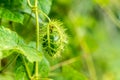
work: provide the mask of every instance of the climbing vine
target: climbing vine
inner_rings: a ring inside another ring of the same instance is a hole
[[[49,79],[48,76],[50,69],[49,61],[47,59],[45,55],[47,54],[51,57],[60,55],[60,53],[64,50],[64,46],[67,42],[65,30],[62,26],[62,24],[60,21],[56,20],[51,20],[48,16],[52,2],[51,0],[17,0],[19,1],[11,0],[12,1],[7,0],[1,0],[0,3],[0,25],[1,23],[0,30],[0,74],[5,74],[5,71],[9,71],[10,66],[14,66],[14,67],[10,72],[15,76],[10,79],[11,80],[36,80]],[[32,33],[30,32],[29,31],[29,30],[33,30]],[[11,59],[9,58],[13,57],[13,59]],[[30,35],[33,34],[32,36]],[[29,42],[28,40],[29,38]]]

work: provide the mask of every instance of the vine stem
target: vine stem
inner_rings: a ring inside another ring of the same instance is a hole
[[[22,57],[25,68],[29,78],[29,79],[33,78],[31,76],[31,73],[30,72],[27,64],[24,57]]]
[[[90,80],[97,80],[97,77],[95,68],[94,63],[92,57],[90,53],[90,50],[87,45],[85,41],[83,40],[81,40],[80,45],[82,48],[84,52],[83,56],[88,67],[88,69],[90,76]]]
[[[30,0],[27,0],[28,5],[32,8],[33,7],[31,3],[30,4]]]
[[[0,58],[0,71],[2,67],[2,60]]]
[[[48,20],[50,23],[51,21],[51,19],[41,10],[38,11],[45,16]]]
[[[33,11],[34,10],[36,21],[36,50],[39,51],[39,20],[38,17],[39,19],[38,13],[39,15],[38,11],[38,7],[37,3],[38,5],[38,0],[33,0],[35,1],[34,6],[30,3],[30,0],[27,0],[28,4],[30,7],[30,9],[31,7]],[[38,80],[38,74],[39,76],[38,69],[39,69],[38,65],[38,61],[36,61],[35,64],[35,80]]]
[[[39,51],[39,23],[38,16],[39,18],[38,13],[38,4],[37,6],[38,0],[35,0],[35,6],[34,4],[35,9],[35,13],[36,21],[36,39],[37,37],[36,42],[36,50]],[[38,80],[38,62],[36,60],[35,65],[35,72],[36,80]]]

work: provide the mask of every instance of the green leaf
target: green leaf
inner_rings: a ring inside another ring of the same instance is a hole
[[[21,13],[13,11],[11,11],[7,9],[0,7],[0,18],[11,21],[21,23],[23,23],[24,17]]]
[[[48,74],[50,70],[50,65],[48,61],[44,56],[42,60],[39,64],[39,72],[41,77],[48,77]]]
[[[26,73],[23,65],[22,65],[18,67],[15,72],[15,80],[30,80],[27,78],[27,74]]]
[[[47,14],[49,13],[51,8],[52,2],[52,0],[39,0],[39,5],[38,5],[41,10]]]
[[[27,0],[16,0],[18,1],[14,0],[0,0],[0,6],[6,8],[10,10],[21,10],[23,7],[23,3]]]
[[[16,10],[27,11],[27,9],[29,13],[30,10],[27,8],[29,8],[27,2],[27,0],[16,0],[18,1],[14,0],[0,0],[0,6],[1,6],[10,10]],[[40,9],[47,14],[49,13],[51,8],[52,0],[37,0],[39,1],[38,5],[39,9]],[[34,5],[34,0],[30,0],[31,4]]]
[[[1,54],[0,55],[1,55],[0,59],[6,57],[10,55],[12,53],[6,54],[2,54],[2,51],[10,49],[12,49],[17,46],[17,37],[16,33],[11,31],[8,29],[1,26],[0,27],[0,48]]]
[[[19,1],[13,0],[8,1],[10,0],[1,0],[0,3],[0,8],[1,6],[0,11],[0,18],[1,18],[12,21],[20,23],[23,23],[24,15],[23,16],[20,12],[26,13],[32,15],[30,16],[35,17],[34,14],[31,14],[31,10],[27,3],[27,0],[17,0]],[[39,10],[41,10],[45,13],[48,14],[50,11],[52,3],[52,0],[39,0],[38,5]],[[42,14],[38,15],[41,17],[39,18],[45,19],[45,18]],[[30,0],[31,3],[34,7],[34,0]]]
[[[4,58],[15,52],[19,53],[23,55],[31,62],[37,61],[41,61],[42,57],[42,54],[34,48],[33,49],[30,45],[29,47],[26,43],[25,45],[24,41],[17,35],[18,34],[14,32],[9,30],[10,29],[5,28],[1,26],[0,29],[0,43],[1,41],[0,46],[0,59]]]
[[[45,14],[49,14],[51,8],[52,2],[52,0],[39,0],[38,4],[39,3],[38,5],[39,9],[43,11]],[[40,19],[44,20],[46,17],[44,15],[40,14],[39,15]]]

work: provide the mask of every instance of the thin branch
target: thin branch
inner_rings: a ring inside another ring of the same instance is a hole
[[[74,57],[74,58],[67,60],[63,62],[61,62],[51,67],[51,71],[53,71],[58,68],[62,66],[68,65],[77,61],[79,57]]]
[[[31,78],[32,77],[29,69],[24,57],[22,57],[23,61],[27,74],[29,78],[30,80]]]
[[[48,20],[50,23],[51,21],[51,19],[41,10],[38,11],[45,16]]]
[[[108,8],[102,8],[111,20],[119,29],[120,27],[120,22],[116,17],[112,11]]]

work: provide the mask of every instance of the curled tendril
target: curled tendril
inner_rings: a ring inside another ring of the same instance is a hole
[[[41,37],[43,50],[51,56],[58,56],[61,52],[61,50],[62,52],[67,41],[65,31],[62,26],[62,24],[58,21],[53,20],[49,22],[46,27],[43,28],[42,35]]]
[[[33,7],[33,6],[30,1],[31,0],[27,0],[27,4],[28,2],[29,7]]]
[[[47,27],[39,28],[41,29],[40,34],[41,32],[40,36],[41,40],[40,38],[41,41],[39,41],[43,43],[42,44],[43,51],[47,53],[51,56],[59,55],[63,49],[65,45],[65,44],[67,41],[65,31],[62,26],[62,25],[59,21],[53,20],[50,19],[43,11],[38,9],[36,6],[32,6],[32,3],[31,5],[30,0],[26,0],[28,1],[28,5],[31,7],[32,11],[33,12],[37,11],[47,18],[49,22],[48,23],[46,26]]]

